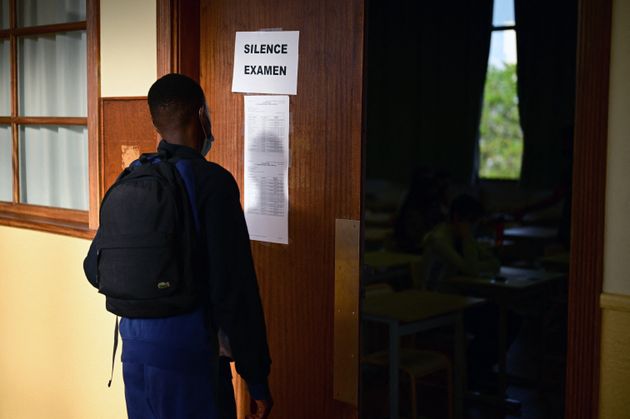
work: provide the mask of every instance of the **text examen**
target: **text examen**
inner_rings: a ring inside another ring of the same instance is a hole
[[[244,44],[244,54],[287,54],[288,47],[287,44]],[[262,75],[287,76],[287,70],[286,66],[278,65],[244,65],[244,74],[249,75]]]

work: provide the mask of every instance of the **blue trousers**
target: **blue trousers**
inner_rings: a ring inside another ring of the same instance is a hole
[[[125,395],[129,419],[236,419],[235,405],[229,361],[222,359],[219,366],[218,381],[204,368],[197,371],[170,369],[163,369],[143,364],[128,362],[123,362],[123,376],[125,384]]]

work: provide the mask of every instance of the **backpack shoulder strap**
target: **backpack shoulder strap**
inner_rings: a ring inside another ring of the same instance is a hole
[[[189,202],[193,218],[196,233],[200,234],[200,220],[197,202],[194,174],[192,168],[190,160],[184,159],[171,159],[170,161],[173,163],[183,182]]]
[[[156,152],[146,153],[141,154],[139,158],[130,165],[131,166],[141,164],[152,163],[156,161],[161,161],[159,160],[165,161],[170,159],[173,157],[171,153],[165,149],[161,149]]]

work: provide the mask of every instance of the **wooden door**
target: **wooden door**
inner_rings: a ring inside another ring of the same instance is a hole
[[[266,317],[271,354],[273,362],[270,381],[275,403],[273,418],[358,418],[358,408],[352,403],[338,402],[337,386],[355,386],[349,391],[358,394],[358,270],[358,234],[350,243],[356,242],[356,274],[346,286],[355,309],[345,317],[345,323],[338,318],[342,311],[335,303],[335,239],[340,243],[349,243],[335,234],[339,219],[359,220],[361,211],[364,9],[362,0],[202,0],[200,4],[200,82],[206,93],[216,141],[208,158],[228,168],[243,188],[243,139],[244,127],[243,94],[231,93],[235,32],[275,28],[300,31],[298,84],[297,95],[290,97],[291,126],[290,130],[291,162],[289,173],[289,245],[253,242],[253,250]],[[335,349],[353,354],[346,358]],[[334,339],[336,323],[338,341]]]

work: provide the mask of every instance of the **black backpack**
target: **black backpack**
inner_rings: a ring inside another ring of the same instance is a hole
[[[176,160],[164,152],[150,154],[144,154],[124,170],[103,198],[100,210],[100,226],[93,242],[91,251],[96,253],[96,276],[91,281],[106,298],[106,309],[119,316],[151,318],[171,316],[191,311],[199,305],[201,292],[195,264],[200,259],[195,256],[198,222],[190,161],[183,159]]]

